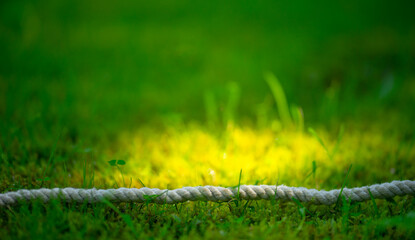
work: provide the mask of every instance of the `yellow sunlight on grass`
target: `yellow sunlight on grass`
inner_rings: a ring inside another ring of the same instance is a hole
[[[276,184],[280,177],[285,176],[296,179],[304,179],[311,170],[313,161],[319,163],[329,161],[324,149],[312,135],[295,132],[281,132],[277,134],[270,130],[264,130],[260,131],[247,128],[228,127],[227,131],[220,135],[215,135],[206,130],[194,126],[186,129],[172,128],[161,134],[151,133],[141,130],[133,136],[128,134],[122,138],[127,140],[124,144],[129,146],[128,152],[131,156],[128,161],[128,166],[125,170],[125,174],[137,176],[147,185],[152,187],[169,188],[200,185],[211,185],[234,186],[238,184],[240,169],[243,169],[243,181],[248,184]]]

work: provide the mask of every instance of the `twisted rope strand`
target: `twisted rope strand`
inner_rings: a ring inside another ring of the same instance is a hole
[[[170,204],[189,201],[202,201],[225,202],[238,197],[238,189],[234,187],[229,188],[210,186],[200,186],[196,187],[187,187],[171,190],[162,190],[155,188],[140,188],[96,189],[59,188],[47,189],[47,188],[28,190],[26,189],[0,194],[0,207],[14,205],[20,202],[29,202],[36,199],[41,200],[46,203],[52,199],[59,199],[66,202],[86,202],[93,203],[100,202],[105,199],[111,202],[136,202],[141,203],[150,201],[160,204],[166,203]],[[289,187],[282,185],[277,186],[273,185],[240,185],[239,198],[246,200],[261,200],[280,199],[284,201],[289,201],[294,198],[302,202],[310,202],[314,204],[319,204],[330,205],[336,203],[340,193],[340,189],[328,191],[323,190],[309,189],[302,187]],[[354,188],[344,188],[342,194],[347,200],[358,201],[365,201],[371,199],[370,192],[374,198],[380,199],[391,198],[395,196],[411,195],[415,195],[415,181],[405,180]]]

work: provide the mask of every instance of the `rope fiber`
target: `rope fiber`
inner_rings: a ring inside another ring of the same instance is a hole
[[[201,201],[226,202],[237,198],[245,200],[268,200],[273,199],[287,201],[293,200],[294,198],[302,202],[309,202],[315,204],[319,204],[330,205],[336,203],[340,194],[348,200],[357,201],[366,201],[372,198],[381,199],[392,198],[396,196],[415,195],[415,181],[405,180],[354,188],[344,188],[342,192],[340,189],[327,191],[323,190],[309,189],[302,187],[290,187],[282,185],[277,186],[273,185],[241,185],[238,191],[238,187],[228,187],[228,188],[212,186],[185,187],[172,190],[162,190],[155,188],[133,188],[101,189],[57,188],[49,189],[45,188],[29,190],[25,189],[0,194],[0,207],[4,207],[13,205],[23,202],[29,202],[38,199],[46,203],[52,199],[58,199],[65,202],[76,202],[80,203],[85,202],[94,203],[103,201],[105,199],[111,202],[117,203],[124,202],[135,202],[139,203],[150,202],[161,204],[171,204],[189,201]]]

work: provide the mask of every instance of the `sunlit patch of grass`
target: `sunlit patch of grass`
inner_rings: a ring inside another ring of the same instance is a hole
[[[185,186],[208,185],[235,186],[241,168],[244,172],[243,184],[275,184],[278,180],[280,184],[314,187],[323,187],[328,188],[341,186],[343,176],[352,163],[354,167],[349,184],[369,184],[373,182],[388,181],[408,176],[415,171],[413,167],[398,159],[403,158],[414,158],[414,151],[404,151],[406,156],[394,157],[394,161],[389,160],[393,157],[388,153],[395,153],[399,147],[398,138],[390,136],[375,129],[368,129],[364,132],[348,128],[344,133],[340,142],[337,132],[330,133],[323,129],[316,130],[320,138],[324,140],[324,145],[311,134],[294,131],[285,131],[277,132],[265,129],[261,130],[234,126],[230,126],[223,132],[215,133],[197,125],[190,125],[186,127],[174,127],[168,128],[161,132],[156,130],[142,129],[122,134],[118,146],[124,153],[128,160],[124,171],[127,178],[135,180],[139,178],[149,187],[172,188]],[[121,183],[122,181],[118,173],[113,172]],[[313,179],[308,177],[312,171]],[[107,152],[112,156],[117,153]],[[410,146],[400,146],[404,149]]]
[[[296,182],[289,179],[301,178],[313,159],[325,159],[325,153],[312,137],[296,132],[286,132],[277,134],[268,130],[259,131],[247,128],[233,127],[228,129],[220,137],[198,127],[191,127],[185,131],[173,128],[160,135],[152,134],[145,136],[135,133],[126,134],[123,138],[129,141],[121,143],[126,145],[130,157],[126,174],[130,174],[138,176],[153,187],[177,187],[191,185],[235,185],[240,169],[244,171],[244,182],[253,184],[259,179],[263,180],[262,183],[274,184],[281,174],[286,175],[286,183],[292,184]]]
[[[237,124],[230,124],[224,129],[220,128],[212,129],[196,124],[173,125],[161,128],[149,127],[142,127],[133,131],[121,132],[109,142],[94,150],[84,150],[85,146],[68,147],[65,132],[57,146],[53,166],[48,166],[46,161],[40,164],[35,161],[29,161],[24,169],[14,161],[9,161],[17,167],[4,169],[3,189],[9,189],[45,187],[95,187],[99,188],[118,187],[141,187],[176,188],[184,186],[210,185],[233,186],[237,185],[240,169],[243,169],[242,184],[281,184],[323,189],[340,188],[349,166],[353,165],[347,187],[359,186],[400,179],[412,179],[415,173],[415,166],[407,159],[415,159],[415,152],[413,135],[405,130],[406,125],[401,124],[401,129],[395,129],[396,123],[391,119],[390,124],[374,123],[370,127],[346,122],[343,129],[339,125],[330,129],[319,126],[312,127],[324,145],[310,132],[300,132],[296,129],[278,130],[267,128],[243,127]],[[114,159],[122,159],[126,164],[114,167],[107,162]],[[45,175],[45,168],[51,169]],[[33,169],[30,173],[25,169]],[[42,182],[42,176],[47,180]]]

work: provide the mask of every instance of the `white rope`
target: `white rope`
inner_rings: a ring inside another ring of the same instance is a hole
[[[138,188],[98,189],[57,188],[49,189],[44,188],[31,190],[24,189],[13,192],[9,192],[0,194],[0,206],[3,207],[16,204],[20,202],[28,202],[37,199],[47,202],[52,199],[59,199],[66,202],[87,202],[92,203],[99,202],[105,199],[111,202],[152,202],[161,204],[166,203],[170,204],[188,201],[203,201],[224,202],[229,201],[238,197],[238,187],[229,187],[229,188],[210,186],[199,186],[197,187],[187,187],[171,190],[162,190],[154,188]],[[277,186],[273,185],[241,185],[239,189],[239,198],[246,200],[258,200],[263,199],[268,200],[272,199],[288,201],[294,198],[302,202],[310,202],[314,204],[319,204],[330,205],[336,203],[341,191],[340,189],[333,190],[329,191],[303,188],[304,187],[289,187],[282,185]],[[415,195],[415,181],[404,180],[406,181],[394,181],[390,183],[377,184],[369,186],[348,189],[344,187],[342,194],[347,200],[358,201],[365,201],[371,199],[370,192],[373,197],[379,199],[391,198],[396,196],[411,195]]]

